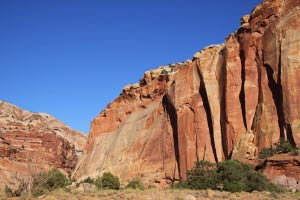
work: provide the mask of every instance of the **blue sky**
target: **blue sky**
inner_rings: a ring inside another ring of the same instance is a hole
[[[25,109],[35,112],[45,112],[54,116],[73,128],[88,133],[91,120],[110,102],[121,93],[123,86],[136,82],[142,77],[144,72],[159,66],[190,59],[195,52],[208,45],[222,43],[225,37],[235,30],[239,25],[240,18],[251,11],[261,0],[229,0],[225,1],[215,0],[205,1],[193,0],[42,0],[0,0],[0,99],[7,101]]]

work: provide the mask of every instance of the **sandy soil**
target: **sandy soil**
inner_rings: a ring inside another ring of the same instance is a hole
[[[121,191],[108,190],[96,191],[87,193],[75,191],[69,192],[69,193],[62,190],[55,191],[42,197],[36,198],[27,197],[13,198],[6,198],[4,194],[0,195],[0,199],[9,199],[13,200],[22,199],[32,199],[55,200],[94,200],[98,199],[102,200],[219,200],[223,199],[238,200],[275,200],[282,199],[287,200],[298,199],[300,200],[300,193],[286,193],[280,194],[265,192],[257,192],[247,193],[243,192],[239,193],[233,193],[217,191],[207,190],[203,191],[185,190],[175,190],[169,189],[165,190],[151,189],[144,190],[119,190]]]

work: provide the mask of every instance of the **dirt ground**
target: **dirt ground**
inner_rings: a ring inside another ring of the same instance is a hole
[[[0,199],[5,199],[16,200],[22,199],[27,200],[31,199],[54,200],[99,200],[219,200],[223,199],[238,200],[275,200],[285,200],[300,199],[300,193],[287,193],[279,194],[267,192],[256,192],[248,193],[244,192],[238,193],[233,193],[217,191],[209,190],[200,191],[192,190],[175,190],[171,189],[163,190],[154,189],[138,190],[130,190],[129,189],[116,191],[114,190],[106,190],[90,192],[86,193],[76,191],[66,192],[62,190],[58,190],[44,196],[38,198],[26,197],[12,198],[8,198],[3,194],[0,195]]]

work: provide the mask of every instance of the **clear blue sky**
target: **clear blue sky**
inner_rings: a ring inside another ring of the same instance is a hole
[[[261,0],[212,0],[208,1],[194,0],[0,0],[0,99],[4,100],[31,111],[49,113],[73,128],[85,132],[89,131],[90,122],[107,104],[118,96],[125,85],[136,82],[142,77],[144,72],[162,65],[190,59],[195,52],[208,45],[222,43],[225,37],[235,30],[239,25],[240,18],[251,11]]]

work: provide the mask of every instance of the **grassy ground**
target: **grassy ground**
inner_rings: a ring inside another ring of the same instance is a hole
[[[290,193],[278,194],[266,192],[238,193],[234,193],[215,191],[209,190],[205,191],[185,190],[174,190],[170,189],[164,190],[153,189],[139,190],[130,190],[129,189],[116,191],[117,190],[108,190],[96,191],[87,193],[75,191],[67,192],[60,190],[55,191],[42,197],[36,198],[27,197],[13,198],[6,198],[4,193],[0,194],[0,199],[7,199],[14,200],[25,199],[23,200],[32,199],[55,200],[94,200],[98,199],[109,200],[196,200],[219,200],[223,199],[242,200],[263,200],[280,199],[289,200],[296,199],[300,199],[300,193]]]

